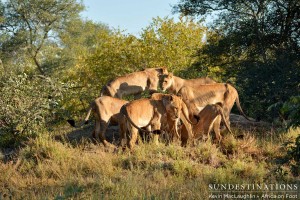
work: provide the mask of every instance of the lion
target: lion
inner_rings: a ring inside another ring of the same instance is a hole
[[[231,85],[227,83],[198,84],[192,85],[185,84],[187,85],[182,84],[182,80],[180,78],[173,76],[171,73],[165,77],[161,86],[164,91],[168,91],[172,93],[176,93],[177,95],[182,96],[183,101],[185,102],[188,107],[191,119],[193,119],[192,117],[197,115],[206,105],[210,104],[214,104],[219,102],[223,104],[224,114],[227,124],[230,125],[229,116],[234,103],[236,103],[238,109],[243,116],[248,120],[252,121],[246,116],[241,107],[237,90]],[[187,83],[184,80],[183,83]]]
[[[103,96],[96,99],[92,102],[91,103],[86,116],[84,120],[80,125],[76,126],[74,120],[68,120],[69,124],[74,127],[80,127],[85,124],[87,124],[91,113],[92,111],[94,114],[96,119],[95,124],[95,128],[93,132],[93,138],[98,139],[98,137],[103,144],[104,146],[108,146],[109,142],[107,141],[105,137],[105,133],[110,122],[115,122],[119,124],[119,130],[120,138],[124,138],[125,130],[124,118],[122,114],[120,114],[120,110],[122,106],[129,102],[128,101],[108,96]]]
[[[175,114],[173,109],[172,108],[168,109],[167,107],[167,111],[164,115],[161,120],[161,130],[167,133],[167,143],[169,143],[174,141],[174,138],[179,138],[179,140],[181,136],[180,135],[178,132],[178,128],[179,120],[187,126],[189,125],[187,124],[193,123],[182,114],[183,113],[182,111],[179,117]],[[151,98],[155,100],[162,100],[165,95],[166,97],[166,94],[159,93],[155,93],[151,95]],[[180,97],[178,101],[181,103],[182,108],[186,114],[188,111],[187,107]],[[193,136],[193,132],[189,132],[189,136],[188,134],[186,140],[180,140],[182,141],[181,145],[183,146],[187,146],[186,145],[188,138]],[[188,129],[191,130],[191,129],[192,128]]]
[[[183,86],[188,86],[196,88],[204,84],[211,84],[216,83],[215,81],[208,77],[205,77],[193,79],[183,79],[174,75],[172,74],[174,73],[169,73],[167,74],[162,76],[162,80],[161,85],[162,90],[165,91],[167,90],[168,92],[176,95]]]
[[[177,123],[177,120],[183,112],[183,116],[189,121],[188,116],[188,112],[186,107],[182,106],[183,102],[180,97],[173,95],[161,94],[161,96],[157,95],[152,98],[148,99],[149,98],[144,98],[132,101],[130,103],[126,104],[122,107],[120,112],[124,115],[126,119],[127,139],[127,145],[129,149],[133,149],[137,139],[138,131],[146,131],[141,129],[143,127],[147,127],[155,133],[160,133],[162,125],[163,119],[167,113],[174,123]],[[178,125],[172,125],[173,127]]]
[[[237,90],[231,85],[227,83],[217,83],[215,84],[208,84],[200,86],[196,89],[191,87],[186,86],[181,88],[178,93],[179,96],[182,96],[183,100],[188,107],[191,116],[189,117],[195,116],[207,105],[209,104],[222,103],[224,112],[225,120],[230,127],[230,122],[229,118],[231,110],[235,102],[239,111],[248,121],[253,121],[247,117],[241,107]]]
[[[225,118],[222,106],[224,106],[220,103],[215,103],[217,104],[209,104],[204,107],[198,115],[199,120],[196,125],[192,125],[192,129],[194,134],[194,139],[199,139],[200,137],[204,138],[208,138],[211,131],[213,129],[215,133],[216,137],[216,141],[219,142],[221,141],[222,137],[220,133],[220,124],[221,120],[224,122],[225,126],[230,133],[232,133],[232,132]],[[187,129],[183,124],[181,128],[181,133],[183,137],[188,134]]]
[[[150,91],[150,93],[157,91],[157,88],[159,84],[159,81],[162,75],[164,75],[168,74],[167,68],[163,67],[161,68],[148,68],[144,70],[136,72],[131,73],[123,76],[118,77],[111,81],[109,83],[102,87],[100,94],[100,96],[104,96],[105,95],[122,99],[123,95],[136,95],[137,99],[141,93],[146,90]]]

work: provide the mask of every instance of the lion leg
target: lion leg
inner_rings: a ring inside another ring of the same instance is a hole
[[[174,134],[172,129],[169,125],[169,128],[167,132],[166,133],[166,139],[167,145],[170,145],[173,141],[173,136]]]
[[[119,125],[119,135],[120,139],[119,146],[123,147],[122,148],[126,145],[123,144],[126,142],[126,124],[124,120],[122,120],[124,119],[120,120]]]
[[[175,122],[170,119],[167,119],[167,124],[166,139],[166,144],[168,145],[174,141],[174,137],[177,133],[175,129],[174,123]]]
[[[211,129],[207,128],[209,129],[204,130],[204,133],[202,135],[202,141],[206,142],[207,141],[210,139],[210,135],[209,134]]]
[[[154,144],[157,145],[158,145],[159,141],[159,134],[153,134],[152,138],[153,137],[153,139],[152,139]]]
[[[220,131],[221,117],[219,114],[216,119],[213,123],[213,129],[216,137],[215,142],[220,143],[220,142],[222,138],[221,133],[220,135]]]
[[[169,119],[168,122],[168,142],[167,140],[168,144],[169,144],[174,142],[174,138],[178,138],[176,137],[179,136],[178,130],[177,127],[177,121],[176,121]]]
[[[150,131],[153,130],[152,136],[153,138],[153,143],[157,145],[159,144],[159,136],[161,133],[161,125],[160,123],[156,123],[151,126],[148,127],[150,127]]]
[[[127,134],[127,145],[130,150],[134,150],[133,149],[137,140],[138,134],[138,129],[135,128],[130,125],[130,129]]]
[[[204,128],[204,132],[202,140],[205,141],[211,141],[211,139],[210,134],[213,128],[214,124],[217,119],[217,117],[210,122],[209,126],[207,126]]]
[[[188,131],[186,126],[184,125],[182,125],[181,128],[181,132],[180,136],[181,140],[181,145],[182,147],[186,147],[187,145],[187,144],[189,137]]]
[[[152,137],[152,133],[150,133],[151,131],[151,126],[149,126],[142,129],[146,129],[146,131],[150,132],[148,133],[141,131],[139,131],[139,136],[141,137],[138,137],[138,144],[141,143],[145,143],[150,141]]]
[[[105,132],[108,126],[108,122],[101,120],[101,122],[97,122],[96,125],[95,131],[96,139],[100,139],[100,142],[103,143],[104,146],[107,146],[108,145],[108,141],[107,143],[105,136]]]
[[[179,134],[178,133],[178,132],[176,125],[175,127],[173,123],[171,131],[169,132],[171,132],[170,137],[171,135],[170,140],[171,141],[169,142],[174,143],[175,137],[176,139]]]
[[[178,139],[182,138],[181,137],[178,130],[178,125],[179,119],[177,119],[174,123],[173,125],[175,130],[175,132],[174,136]]]
[[[224,112],[225,119],[229,127],[230,127],[230,112],[228,108],[226,107],[223,108],[223,114]],[[225,125],[224,124],[222,129],[225,129]]]

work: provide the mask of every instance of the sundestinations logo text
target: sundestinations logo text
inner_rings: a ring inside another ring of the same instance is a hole
[[[272,184],[233,184],[227,183],[229,184],[209,184],[208,187],[210,192],[209,197],[211,199],[258,199],[256,198],[265,199],[298,199],[299,195],[299,184],[282,184],[276,183]]]

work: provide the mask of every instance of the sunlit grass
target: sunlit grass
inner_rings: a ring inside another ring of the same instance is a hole
[[[282,168],[286,173],[278,173],[278,165],[274,161],[284,153],[279,151],[284,140],[296,137],[299,132],[292,130],[276,139],[263,139],[250,132],[244,132],[244,138],[237,139],[231,135],[225,135],[220,145],[213,144],[209,141],[202,142],[183,148],[177,142],[168,146],[162,143],[157,144],[151,143],[139,143],[133,152],[110,148],[106,149],[98,144],[93,144],[91,140],[85,137],[75,142],[69,141],[66,135],[70,130],[63,127],[61,131],[56,131],[50,135],[32,139],[18,151],[12,160],[0,162],[0,198],[33,199],[116,199],[207,199],[209,191],[208,184],[215,183],[253,183],[274,180],[295,180],[291,173],[288,173],[289,168]],[[55,139],[60,134],[59,140]]]

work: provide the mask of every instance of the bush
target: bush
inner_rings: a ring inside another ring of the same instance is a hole
[[[300,174],[300,135],[296,138],[295,143],[293,146],[292,145],[288,151],[288,157],[290,158],[290,162],[293,173],[295,176],[299,176]]]
[[[300,126],[300,96],[292,96],[289,100],[284,103],[281,109],[281,113],[288,116],[288,122],[287,126],[296,128],[296,127]]]
[[[0,133],[1,137],[0,144],[1,147],[12,145],[17,143],[25,138],[35,136],[46,130],[47,124],[58,119],[61,113],[61,110],[59,104],[62,98],[62,85],[53,81],[50,78],[42,76],[30,76],[24,73],[20,74],[10,74],[7,78],[2,77],[0,87],[1,98],[0,101]]]
[[[289,127],[295,128],[296,132],[300,128],[296,128],[300,126],[300,96],[292,96],[289,100],[285,102],[280,110],[282,114],[287,116],[287,128],[291,128]],[[287,148],[287,156],[286,154],[287,163],[290,165],[292,173],[296,176],[300,176],[300,135],[298,132],[298,135],[294,141],[290,141],[285,144]]]
[[[300,128],[293,130],[291,128],[290,132],[295,134],[290,138],[288,139],[286,143],[284,143],[284,146],[287,153],[286,154],[284,158],[284,163],[288,165],[290,167],[291,171],[294,176],[299,176],[300,174],[300,137],[299,132]]]

